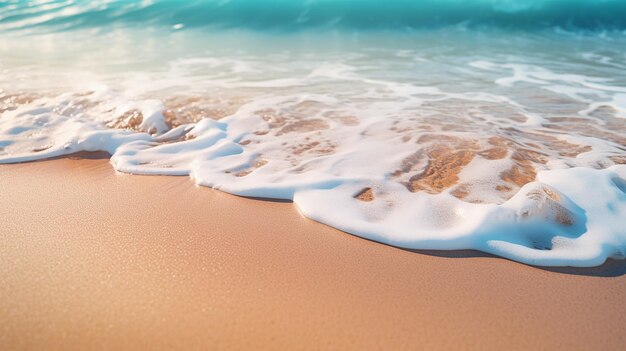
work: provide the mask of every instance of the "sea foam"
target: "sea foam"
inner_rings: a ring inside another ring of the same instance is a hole
[[[513,46],[510,33],[494,30],[468,31],[458,28],[407,34],[338,32],[283,34],[193,31],[185,27],[176,31],[126,28],[102,34],[85,31],[0,38],[0,164],[31,161],[86,151],[107,151],[116,170],[124,173],[189,176],[198,184],[242,196],[292,200],[304,216],[362,237],[405,248],[449,250],[476,249],[529,264],[548,266],[596,266],[611,258],[623,259],[626,252],[626,145],[624,42],[622,34],[572,36],[558,32],[516,33]]]

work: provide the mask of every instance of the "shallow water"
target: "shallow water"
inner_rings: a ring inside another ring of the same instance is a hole
[[[589,266],[601,264],[607,257],[623,258],[626,251],[626,155],[626,41],[620,16],[609,19],[596,14],[596,27],[569,15],[568,22],[550,12],[558,1],[535,2],[533,7],[502,10],[485,0],[493,11],[516,17],[524,26],[470,15],[462,21],[454,21],[448,10],[438,9],[445,21],[430,24],[409,16],[416,23],[409,29],[355,21],[315,22],[294,26],[290,10],[280,18],[272,12],[254,18],[272,18],[275,25],[256,28],[237,10],[220,21],[192,18],[185,24],[179,8],[168,18],[156,10],[173,4],[167,1],[154,4],[131,3],[123,9],[118,2],[64,4],[56,2],[31,7],[0,8],[0,163],[21,162],[86,151],[104,150],[112,154],[111,163],[119,171],[138,174],[190,175],[197,183],[239,195],[293,200],[305,216],[357,235],[398,246],[423,249],[477,249],[531,264]],[[410,6],[400,0],[392,3],[399,9]],[[237,6],[253,6],[250,2],[232,1]],[[582,9],[593,1],[578,1]],[[342,13],[338,7],[323,13]],[[532,30],[526,26],[541,17]],[[195,4],[200,12],[212,9]]]

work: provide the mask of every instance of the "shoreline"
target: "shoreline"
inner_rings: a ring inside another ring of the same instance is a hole
[[[405,250],[362,239],[302,217],[291,203],[246,199],[195,185],[188,177],[118,175],[102,154],[83,154],[52,160],[0,166],[0,216],[6,222],[1,228],[0,301],[0,349],[66,349],[199,348],[210,345],[214,348],[364,348],[491,349],[587,349],[591,348],[618,349],[626,340],[622,327],[626,321],[626,263],[612,260],[600,267],[582,269],[533,267],[473,251],[446,252]]]

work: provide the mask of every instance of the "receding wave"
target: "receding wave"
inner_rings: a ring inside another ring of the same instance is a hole
[[[419,29],[455,25],[520,29],[531,29],[557,27],[568,29],[619,30],[626,29],[626,2],[619,0],[392,0],[276,0],[268,1],[246,0],[194,0],[186,1],[166,0],[122,1],[55,0],[40,2],[12,0],[0,3],[0,29],[11,30],[26,29],[61,30],[110,26],[157,27],[169,26],[184,27],[208,27],[290,30],[315,27],[358,29]]]
[[[477,249],[531,264],[592,266],[626,254],[626,100],[623,38],[551,35],[517,35],[513,46],[509,34],[493,31],[487,36],[457,29],[400,36],[394,33],[372,35],[356,40],[351,34],[302,34],[288,36],[222,33],[212,37],[193,31],[166,34],[126,29],[122,32],[97,36],[88,31],[1,40],[0,111],[0,163],[29,161],[86,151],[104,150],[112,154],[111,163],[118,171],[137,174],[183,175],[192,177],[198,184],[245,196],[293,200],[305,216],[354,234],[402,247],[425,249]]]
[[[0,163],[26,162],[86,151],[107,151],[113,168],[125,173],[188,176],[201,185],[244,196],[292,200],[305,216],[359,236],[402,247],[418,249],[476,249],[530,264],[552,266],[595,266],[610,258],[624,259],[626,252],[626,45],[622,1],[321,1],[16,1],[0,3]],[[531,30],[557,27],[567,30]]]

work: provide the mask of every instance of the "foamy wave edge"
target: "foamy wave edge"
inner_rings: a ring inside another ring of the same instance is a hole
[[[615,165],[606,169],[578,168],[540,171],[535,181],[527,184],[512,198],[501,204],[475,204],[462,201],[445,192],[435,195],[423,192],[411,193],[404,186],[385,177],[374,178],[361,175],[339,177],[320,171],[311,171],[280,182],[251,172],[247,177],[233,177],[224,170],[242,168],[242,153],[249,167],[256,155],[247,155],[239,143],[243,135],[229,132],[229,122],[204,119],[194,125],[182,125],[159,135],[110,129],[81,124],[64,125],[55,139],[67,141],[42,151],[0,157],[1,164],[31,161],[72,154],[83,151],[106,151],[112,155],[110,162],[117,171],[135,174],[188,175],[198,184],[240,196],[292,200],[304,216],[354,235],[402,248],[438,250],[474,249],[531,265],[588,267],[602,265],[608,258],[623,259],[626,255],[626,165]],[[160,115],[146,113],[142,128],[162,131]],[[159,167],[159,162],[179,154],[185,155],[177,160],[177,168]],[[364,188],[380,201],[359,201],[355,196]],[[194,139],[173,143],[162,143],[186,133],[193,135]]]

